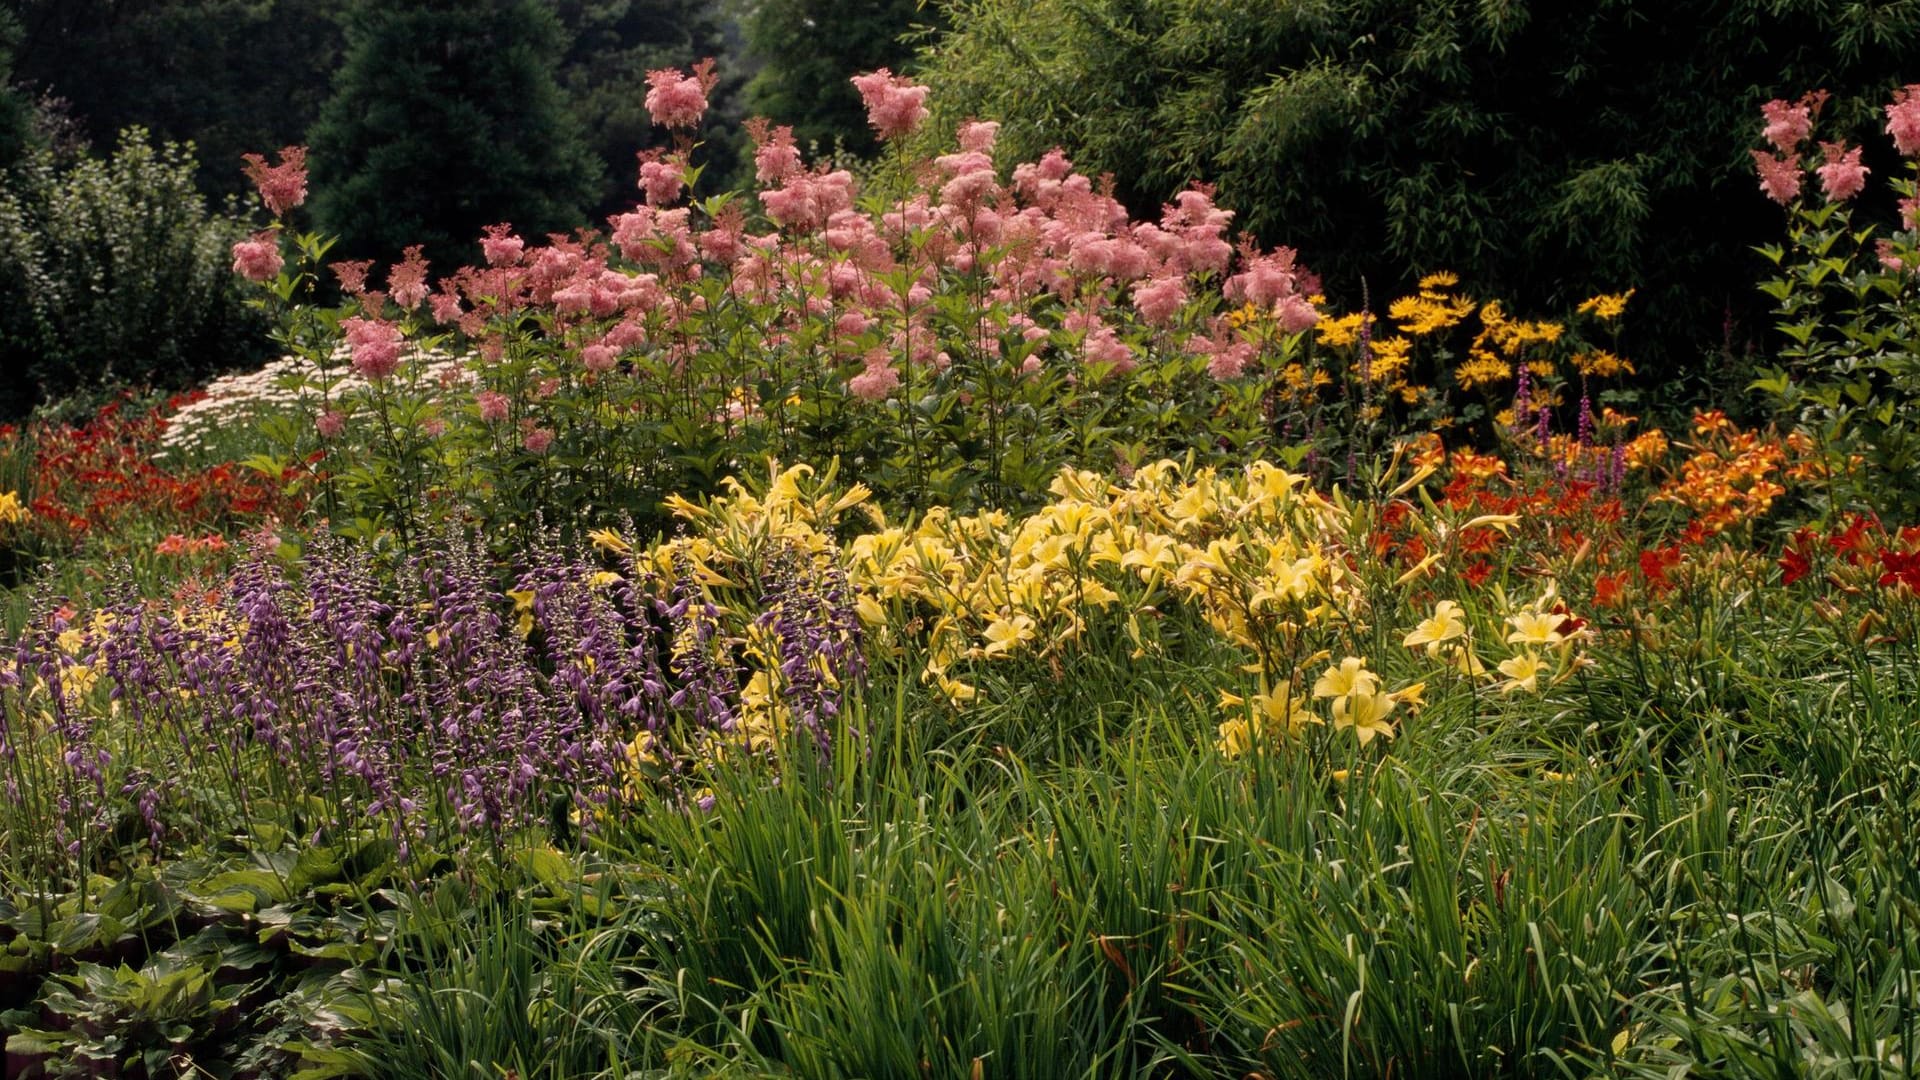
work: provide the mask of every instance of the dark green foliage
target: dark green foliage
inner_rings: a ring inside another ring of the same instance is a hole
[[[1757,336],[1753,246],[1779,234],[1779,212],[1758,194],[1747,150],[1758,142],[1758,104],[1826,86],[1855,135],[1864,138],[1920,38],[1920,15],[1909,6],[1860,6],[1820,0],[1564,5],[1525,2],[1408,4],[1375,0],[951,0],[945,11],[954,31],[926,56],[938,133],[970,113],[1007,120],[1003,146],[1016,161],[1062,144],[1086,172],[1113,172],[1122,198],[1147,211],[1191,180],[1217,181],[1223,199],[1261,239],[1295,245],[1342,302],[1389,295],[1426,270],[1455,269],[1473,289],[1536,309],[1637,285],[1635,350],[1644,370]]]
[[[10,167],[24,155],[32,141],[32,107],[26,95],[13,83],[17,49],[21,32],[17,17],[7,11],[0,11],[0,170]]]
[[[218,369],[259,360],[265,326],[242,298],[230,268],[230,245],[246,231],[237,217],[213,213],[194,186],[192,149],[168,143],[156,149],[142,130],[125,132],[113,157],[63,162],[44,150],[14,168],[0,191],[0,373],[0,415],[18,415],[45,401],[83,389],[145,383],[179,387]]]
[[[23,36],[16,75],[30,90],[63,100],[85,137],[98,144],[110,143],[121,128],[140,125],[171,141],[193,141],[199,150],[201,189],[223,194],[246,191],[239,155],[299,142],[327,96],[330,73],[338,66],[342,42],[330,0],[17,0]]]
[[[901,40],[919,24],[937,23],[939,14],[921,0],[763,0],[752,5],[741,19],[750,59],[760,66],[746,90],[748,111],[792,126],[802,147],[815,141],[825,150],[841,139],[849,152],[869,153],[876,144],[859,97],[848,81],[852,76],[886,66],[897,72],[912,66],[912,45]]]
[[[595,171],[554,77],[555,65],[565,39],[550,8],[533,0],[486,0],[480,4],[436,0],[402,7],[360,2],[345,15],[349,46],[334,92],[311,134],[315,213],[323,230],[340,237],[339,254],[394,260],[406,245],[421,243],[438,269],[445,271],[478,258],[477,239],[485,225],[507,220],[527,236],[583,225]]]

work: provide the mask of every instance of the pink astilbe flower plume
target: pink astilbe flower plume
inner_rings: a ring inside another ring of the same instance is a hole
[[[755,145],[756,180],[763,184],[778,183],[803,168],[791,126],[773,126],[765,117],[753,117],[746,122],[745,128]]]
[[[269,166],[262,155],[251,153],[243,155],[246,176],[253,183],[270,213],[276,218],[283,218],[287,212],[303,204],[307,196],[306,146],[287,146],[279,152],[279,165]]]
[[[961,124],[958,130],[958,140],[962,150],[966,152],[991,153],[999,131],[1001,124],[995,121],[969,121]]]
[[[1297,254],[1292,248],[1280,247],[1267,254],[1261,254],[1249,244],[1242,251],[1244,270],[1226,280],[1222,293],[1231,301],[1248,303],[1260,308],[1274,309],[1298,293],[1313,291],[1315,283],[1298,263]]]
[[[1760,177],[1760,189],[1772,200],[1785,206],[1799,196],[1804,179],[1799,154],[1790,154],[1782,157],[1760,150],[1752,150],[1752,154]]]
[[[656,149],[640,152],[638,183],[648,205],[659,207],[669,206],[678,200],[684,188],[686,175],[684,164],[679,158],[671,155],[662,157]]]
[[[917,85],[883,67],[870,73],[855,76],[850,80],[859,92],[868,111],[869,122],[882,140],[891,139],[911,133],[929,116],[924,103],[929,91],[927,87]]]
[[[359,296],[366,292],[366,279],[373,265],[372,260],[344,260],[329,264],[329,268],[340,283],[342,290],[350,295]]]
[[[1864,189],[1866,177],[1870,170],[1861,163],[1861,148],[1855,147],[1849,150],[1839,143],[1823,142],[1821,145],[1826,162],[1817,169],[1824,193],[1830,202],[1844,202]]]
[[[370,381],[379,382],[391,376],[399,367],[403,342],[401,330],[393,324],[379,319],[354,317],[345,320],[341,324],[352,356],[351,365],[356,372]]]
[[[875,348],[865,358],[863,371],[849,380],[848,388],[855,396],[867,401],[880,401],[888,397],[900,384],[898,372],[892,367],[890,354],[883,348]]]
[[[519,263],[525,251],[525,243],[523,239],[513,234],[511,225],[505,222],[486,227],[485,236],[481,242],[484,257],[488,265],[493,267],[512,266]]]
[[[1761,107],[1765,123],[1763,136],[1781,155],[1791,155],[1799,145],[1809,137],[1812,127],[1812,111],[1810,102],[1804,98],[1798,103],[1790,103],[1782,99],[1771,100]]]
[[[1896,91],[1893,102],[1885,107],[1885,114],[1888,119],[1886,130],[1892,138],[1899,153],[1909,157],[1920,156],[1920,84],[1910,84]]]
[[[708,107],[708,94],[718,79],[713,73],[714,61],[709,58],[694,65],[691,76],[684,76],[676,68],[648,71],[647,80],[650,88],[644,100],[645,107],[656,124],[673,130],[696,128]]]
[[[510,400],[505,395],[493,390],[482,390],[475,395],[475,401],[480,418],[485,422],[496,423],[509,418]]]
[[[269,229],[256,233],[248,239],[236,243],[231,250],[234,257],[233,270],[252,282],[265,282],[274,279],[280,272],[284,264],[280,251],[276,231]]]
[[[402,309],[412,310],[425,301],[431,292],[428,282],[428,261],[424,258],[422,245],[410,245],[404,249],[402,262],[391,267],[388,273],[388,293]]]
[[[1157,326],[1166,325],[1177,311],[1187,302],[1188,296],[1184,276],[1171,275],[1139,281],[1134,285],[1133,296],[1135,307],[1149,324]]]

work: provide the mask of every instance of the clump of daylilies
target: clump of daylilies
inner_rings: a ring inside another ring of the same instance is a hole
[[[1309,488],[1301,476],[1262,461],[1229,472],[1160,460],[1119,482],[1090,472],[1063,469],[1049,490],[1054,500],[1021,517],[998,511],[963,516],[937,507],[910,524],[892,524],[858,485],[842,493],[806,466],[777,469],[758,490],[737,483],[704,505],[675,501],[688,531],[638,558],[700,585],[741,639],[749,641],[747,606],[727,599],[751,596],[762,588],[748,577],[770,549],[791,550],[841,566],[869,648],[917,664],[920,679],[956,707],[981,697],[980,673],[996,665],[1030,664],[1055,670],[1074,653],[1119,640],[1139,660],[1169,648],[1164,627],[1181,612],[1241,656],[1250,684],[1221,687],[1219,749],[1230,756],[1320,727],[1352,732],[1360,747],[1397,735],[1399,721],[1421,708],[1426,679],[1394,687],[1352,647],[1372,621],[1408,608],[1445,562],[1437,552],[1412,570],[1388,569],[1355,541],[1373,515],[1371,507]],[[1458,678],[1503,694],[1541,691],[1578,671],[1590,632],[1549,579],[1531,599],[1509,599],[1497,586],[1475,615],[1455,599],[1441,599],[1403,641],[1438,666],[1433,677]],[[1484,516],[1450,527],[1465,533],[1509,527],[1512,518]],[[844,543],[836,539],[856,511],[869,529]],[[1431,466],[1416,473],[1408,487],[1433,474]]]

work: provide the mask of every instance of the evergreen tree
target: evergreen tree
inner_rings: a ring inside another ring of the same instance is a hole
[[[23,30],[16,75],[28,92],[58,99],[85,142],[109,147],[123,128],[140,126],[166,141],[196,144],[201,189],[221,194],[241,194],[248,188],[240,169],[241,155],[302,141],[327,97],[332,73],[339,65],[342,41],[333,0],[11,0]]]
[[[442,271],[478,258],[477,238],[486,225],[507,220],[528,236],[582,226],[593,191],[594,167],[554,77],[565,36],[550,6],[533,0],[425,0],[405,5],[359,0],[345,14],[348,48],[334,91],[311,135],[315,214],[324,230],[340,237],[339,254],[395,260],[405,245],[419,243]]]
[[[876,146],[861,100],[848,81],[854,75],[886,66],[897,72],[912,66],[914,45],[902,39],[914,33],[916,24],[935,24],[938,12],[920,0],[752,0],[741,16],[749,60],[759,68],[745,89],[748,112],[792,125],[800,144],[815,142],[828,149],[839,139],[848,151],[866,155]]]
[[[14,83],[14,59],[20,36],[19,22],[11,13],[0,11],[0,171],[8,168],[24,156],[32,143],[32,107],[27,97]]]

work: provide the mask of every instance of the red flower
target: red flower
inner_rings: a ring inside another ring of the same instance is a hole
[[[1485,560],[1479,560],[1467,567],[1463,575],[1464,579],[1469,586],[1477,588],[1484,584],[1491,574],[1492,570],[1491,564]]]
[[[1878,530],[1878,522],[1867,516],[1856,514],[1851,516],[1849,526],[1842,532],[1829,536],[1828,544],[1836,553],[1845,555],[1851,564],[1860,565],[1869,560],[1866,542],[1868,532]]]
[[[1561,616],[1561,620],[1556,627],[1556,632],[1563,636],[1569,638],[1578,634],[1588,626],[1588,621],[1583,618],[1574,615],[1563,601],[1556,604],[1548,613]]]
[[[1792,585],[1811,571],[1811,563],[1807,553],[1815,538],[1815,533],[1809,528],[1803,527],[1795,532],[1778,562],[1783,571],[1782,580],[1784,585]]]
[[[1595,608],[1613,608],[1621,605],[1624,600],[1625,587],[1630,575],[1630,571],[1621,571],[1616,573],[1597,575],[1595,579],[1593,601]]]
[[[1711,529],[1701,520],[1695,520],[1690,522],[1680,537],[1681,544],[1688,546],[1702,546],[1715,536],[1715,531]]]
[[[1902,585],[1920,593],[1920,552],[1903,552],[1887,549],[1880,552],[1880,560],[1886,571],[1877,580],[1882,587]]]
[[[1678,566],[1684,557],[1682,549],[1678,544],[1644,551],[1638,557],[1640,571],[1650,588],[1656,593],[1672,588],[1673,584],[1667,576],[1668,572]]]

